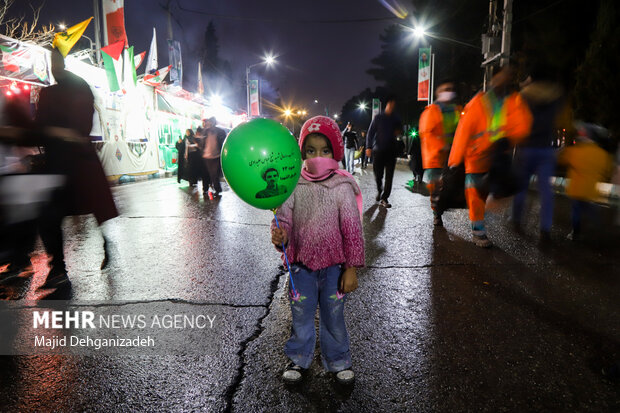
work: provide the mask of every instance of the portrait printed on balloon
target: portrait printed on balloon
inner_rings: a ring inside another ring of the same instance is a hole
[[[230,187],[242,200],[255,207],[269,210],[279,207],[293,192],[300,178],[301,166],[301,153],[296,140],[287,128],[277,122],[270,119],[257,118],[238,126],[231,131],[224,144],[221,159],[224,175]]]
[[[256,194],[256,198],[268,198],[280,195],[285,194],[287,191],[286,187],[279,185],[280,175],[277,169],[273,167],[269,167],[264,171],[262,175],[263,179],[267,183],[267,187]]]

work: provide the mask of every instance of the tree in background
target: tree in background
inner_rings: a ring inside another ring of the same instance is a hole
[[[14,39],[31,42],[43,46],[51,44],[54,37],[55,28],[52,24],[45,26],[37,27],[40,14],[43,7],[44,3],[36,6],[29,2],[28,4],[32,11],[32,17],[29,22],[24,15],[17,17],[9,17],[7,13],[16,0],[0,0],[0,31],[5,35]]]
[[[406,124],[417,124],[420,115],[427,102],[417,102],[418,59],[419,47],[426,47],[430,43],[434,50],[436,68],[435,81],[448,77],[455,80],[459,87],[459,95],[466,101],[482,86],[483,72],[480,66],[482,59],[480,48],[465,46],[449,39],[453,39],[475,46],[480,46],[480,38],[487,15],[488,0],[476,0],[465,2],[458,0],[447,0],[442,2],[415,1],[412,18],[433,35],[421,40],[413,36],[411,18],[405,19],[402,23],[389,26],[381,36],[382,50],[378,56],[371,60],[373,67],[366,71],[377,80],[383,83],[386,89],[396,96],[398,111]]]
[[[205,31],[204,40],[201,52],[201,59],[203,74],[203,79],[205,87],[205,92],[218,94],[222,96],[229,95],[233,89],[232,70],[230,62],[219,57],[219,42],[214,24],[210,21]]]
[[[617,139],[620,134],[620,119],[617,113],[617,104],[620,93],[620,81],[618,77],[618,70],[620,66],[620,27],[617,23],[620,19],[620,8],[614,0],[602,0],[599,6],[595,29],[591,37],[591,41],[584,58],[576,72],[575,96],[576,116],[584,120],[598,123],[610,129]]]

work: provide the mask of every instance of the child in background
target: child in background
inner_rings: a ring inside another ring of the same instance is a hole
[[[597,182],[607,182],[610,178],[613,171],[613,161],[611,155],[593,141],[598,137],[604,138],[609,133],[606,129],[594,124],[583,123],[578,125],[578,135],[575,145],[567,147],[560,153],[558,163],[568,166],[567,177],[570,181],[566,189],[566,195],[572,199],[572,231],[567,238],[571,240],[577,240],[581,234],[581,216],[591,208],[591,203],[600,198],[596,186]]]
[[[308,120],[302,127],[299,142],[304,162],[299,182],[293,194],[277,211],[280,228],[276,228],[275,219],[272,225],[272,242],[279,250],[284,243],[290,263],[295,290],[290,292],[289,296],[292,315],[292,334],[284,348],[289,360],[282,377],[285,382],[292,383],[301,381],[303,372],[311,365],[315,348],[315,317],[317,305],[320,309],[320,340],[323,364],[328,371],[335,373],[336,380],[342,384],[352,383],[354,376],[352,369],[349,339],[344,320],[344,305],[346,294],[357,289],[356,267],[363,267],[365,262],[361,215],[361,193],[357,184],[349,174],[339,169],[338,163],[343,158],[344,150],[340,132],[336,123],[328,117],[318,116]]]

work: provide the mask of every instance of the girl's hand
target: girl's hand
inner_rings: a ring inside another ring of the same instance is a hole
[[[372,149],[366,149],[366,155],[369,159],[372,155]]]
[[[358,288],[358,282],[356,274],[356,267],[350,267],[345,270],[341,277],[339,289],[341,293],[350,293]]]
[[[276,228],[272,230],[272,235],[271,239],[273,244],[277,247],[282,247],[283,243],[286,246],[288,242],[288,236],[286,230],[285,230],[281,228]]]

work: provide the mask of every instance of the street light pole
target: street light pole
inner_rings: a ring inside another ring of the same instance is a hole
[[[247,116],[248,120],[251,116],[250,109],[250,91],[249,78],[250,70],[251,66],[247,66],[249,67],[246,67],[246,88],[247,108]]]
[[[250,98],[251,98],[250,94],[250,90],[249,77],[251,68],[263,64],[267,64],[269,67],[273,63],[275,58],[271,55],[265,56],[265,60],[248,66],[246,68],[246,81],[247,103],[247,114],[248,118],[251,118]]]

